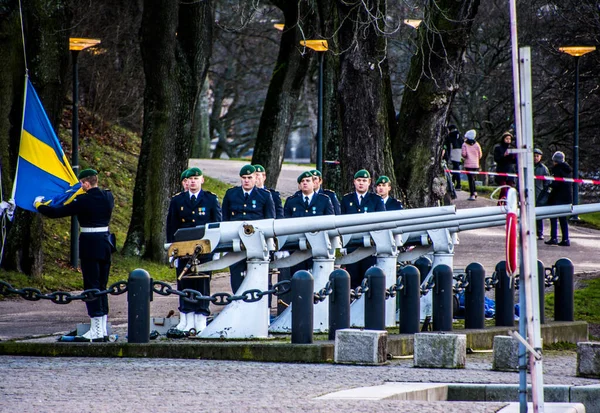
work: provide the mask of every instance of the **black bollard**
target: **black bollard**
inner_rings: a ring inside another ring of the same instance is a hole
[[[335,340],[335,332],[340,329],[350,328],[350,276],[346,270],[338,269],[331,272],[329,279],[332,291],[329,297],[329,331],[328,336],[329,340]]]
[[[485,268],[479,263],[475,262],[468,265],[465,270],[466,274],[467,285],[464,292],[465,304],[465,329],[481,329],[485,328],[485,310],[484,306],[485,296]]]
[[[293,276],[291,282],[292,294],[292,329],[291,342],[294,344],[313,344],[314,302],[314,278],[308,271],[302,270],[296,272]]]
[[[498,281],[495,288],[496,309],[495,326],[514,326],[514,290],[515,292],[514,280],[507,274],[505,261],[500,261],[495,268],[496,276]]]
[[[422,284],[424,280],[427,276],[431,270],[432,266],[432,261],[428,258],[425,256],[421,256],[414,262],[414,266],[419,270],[420,276],[420,284]]]
[[[128,298],[128,332],[127,334],[129,343],[148,343],[150,331],[150,303],[152,296],[152,281],[148,272],[142,269],[136,269],[129,274],[127,290]]]
[[[368,269],[365,274],[365,277],[368,281],[368,290],[365,294],[365,330],[385,330],[385,293],[386,289],[385,282],[385,274],[380,268],[375,266]]]
[[[545,307],[544,303],[545,299],[545,269],[544,265],[542,261],[538,260],[537,263],[538,278],[539,292],[539,318],[540,324],[545,324]]]
[[[396,294],[399,296],[399,330],[400,334],[411,334],[418,333],[420,328],[420,275],[417,266],[407,265],[400,270],[399,278],[402,278],[403,289]]]
[[[555,321],[574,321],[574,266],[571,260],[567,258],[562,258],[555,262],[555,268],[557,279],[555,283],[554,309],[555,317]]]
[[[435,267],[433,271],[433,278],[435,285],[432,292],[433,294],[432,300],[433,304],[432,312],[433,324],[433,331],[452,331],[453,311],[453,273],[451,268],[444,263]]]

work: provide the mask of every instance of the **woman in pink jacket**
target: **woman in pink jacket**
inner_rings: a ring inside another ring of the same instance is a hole
[[[465,134],[466,141],[462,146],[462,156],[464,160],[464,168],[468,171],[479,171],[480,167],[480,160],[482,156],[482,150],[476,139],[476,130],[468,130]],[[468,200],[475,201],[477,197],[476,187],[475,186],[475,180],[477,175],[473,174],[468,174],[468,180],[470,195]]]

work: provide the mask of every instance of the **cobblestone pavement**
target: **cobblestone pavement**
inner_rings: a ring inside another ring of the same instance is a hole
[[[518,384],[518,373],[490,372],[491,354],[468,355],[466,370],[414,369],[412,360],[393,361],[390,365],[376,367],[321,364],[293,364],[171,359],[112,359],[0,357],[0,412],[55,412],[62,411],[95,412],[124,411],[133,412],[193,410],[199,412],[378,412],[389,411],[412,412],[495,412],[507,403],[374,401],[368,400],[341,401],[337,400],[315,400],[314,398],[331,392],[358,387],[380,385],[386,382],[416,382],[499,383]],[[570,351],[546,353],[544,360],[544,384],[580,385],[600,383],[600,381],[575,377],[575,353]]]

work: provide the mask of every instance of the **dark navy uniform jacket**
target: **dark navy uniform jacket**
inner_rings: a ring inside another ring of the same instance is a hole
[[[270,192],[271,195],[274,203],[275,211],[275,215],[276,219],[279,219],[284,218],[284,211],[282,203],[281,196],[279,192],[272,188],[263,188]]]
[[[324,189],[321,187],[318,192],[319,194],[323,194],[328,196],[329,197],[336,215],[340,215],[341,214],[341,210],[340,203],[335,192],[330,190]]]
[[[222,203],[223,217],[223,221],[230,221],[251,220],[275,218],[276,216],[273,199],[270,192],[266,190],[254,187],[251,192],[247,201],[245,199],[243,190],[241,186],[237,186],[228,190],[225,195]]]
[[[107,190],[102,190],[96,187],[90,189],[85,193],[78,196],[69,204],[59,207],[53,207],[42,205],[38,206],[38,211],[44,215],[51,218],[58,218],[76,215],[81,227],[91,228],[108,227],[114,205],[114,198],[111,191]],[[111,249],[109,241],[109,231],[104,232],[90,233],[80,233],[79,239],[80,253],[80,259],[94,259],[110,261],[111,253]]]
[[[341,214],[348,214],[375,212],[386,211],[382,197],[372,192],[365,193],[361,206],[359,202],[356,192],[352,192],[343,196],[341,203]]]
[[[195,203],[192,204],[189,191],[182,192],[172,197],[169,208],[166,228],[167,242],[173,242],[175,233],[178,229],[194,227],[213,222],[218,222],[222,221],[222,215],[217,196],[209,191],[201,190],[198,194]]]
[[[398,200],[392,197],[388,197],[387,201],[385,203],[385,211],[402,210],[403,208],[403,204]]]
[[[327,195],[316,193],[314,193],[308,207],[305,206],[304,201],[304,196],[301,191],[287,198],[284,209],[284,214],[286,218],[295,217],[317,216],[326,215],[334,215],[334,210],[330,199]]]

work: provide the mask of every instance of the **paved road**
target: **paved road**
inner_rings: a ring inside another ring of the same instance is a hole
[[[506,403],[424,402],[357,400],[348,401],[332,400],[314,400],[319,396],[337,391],[361,387],[381,385],[386,382],[416,382],[501,383],[518,384],[518,373],[491,372],[490,354],[468,355],[466,370],[412,368],[412,360],[393,361],[390,365],[375,367],[359,366],[239,362],[225,361],[160,359],[107,359],[0,357],[0,412],[53,412],[66,411],[89,412],[147,412],[151,411],[178,412],[189,410],[200,412],[317,412],[331,413],[345,411],[372,413],[393,411],[437,413],[441,411],[463,413],[495,412]],[[544,384],[576,385],[599,384],[598,380],[575,378],[575,354],[571,352],[550,353],[544,359]]]

